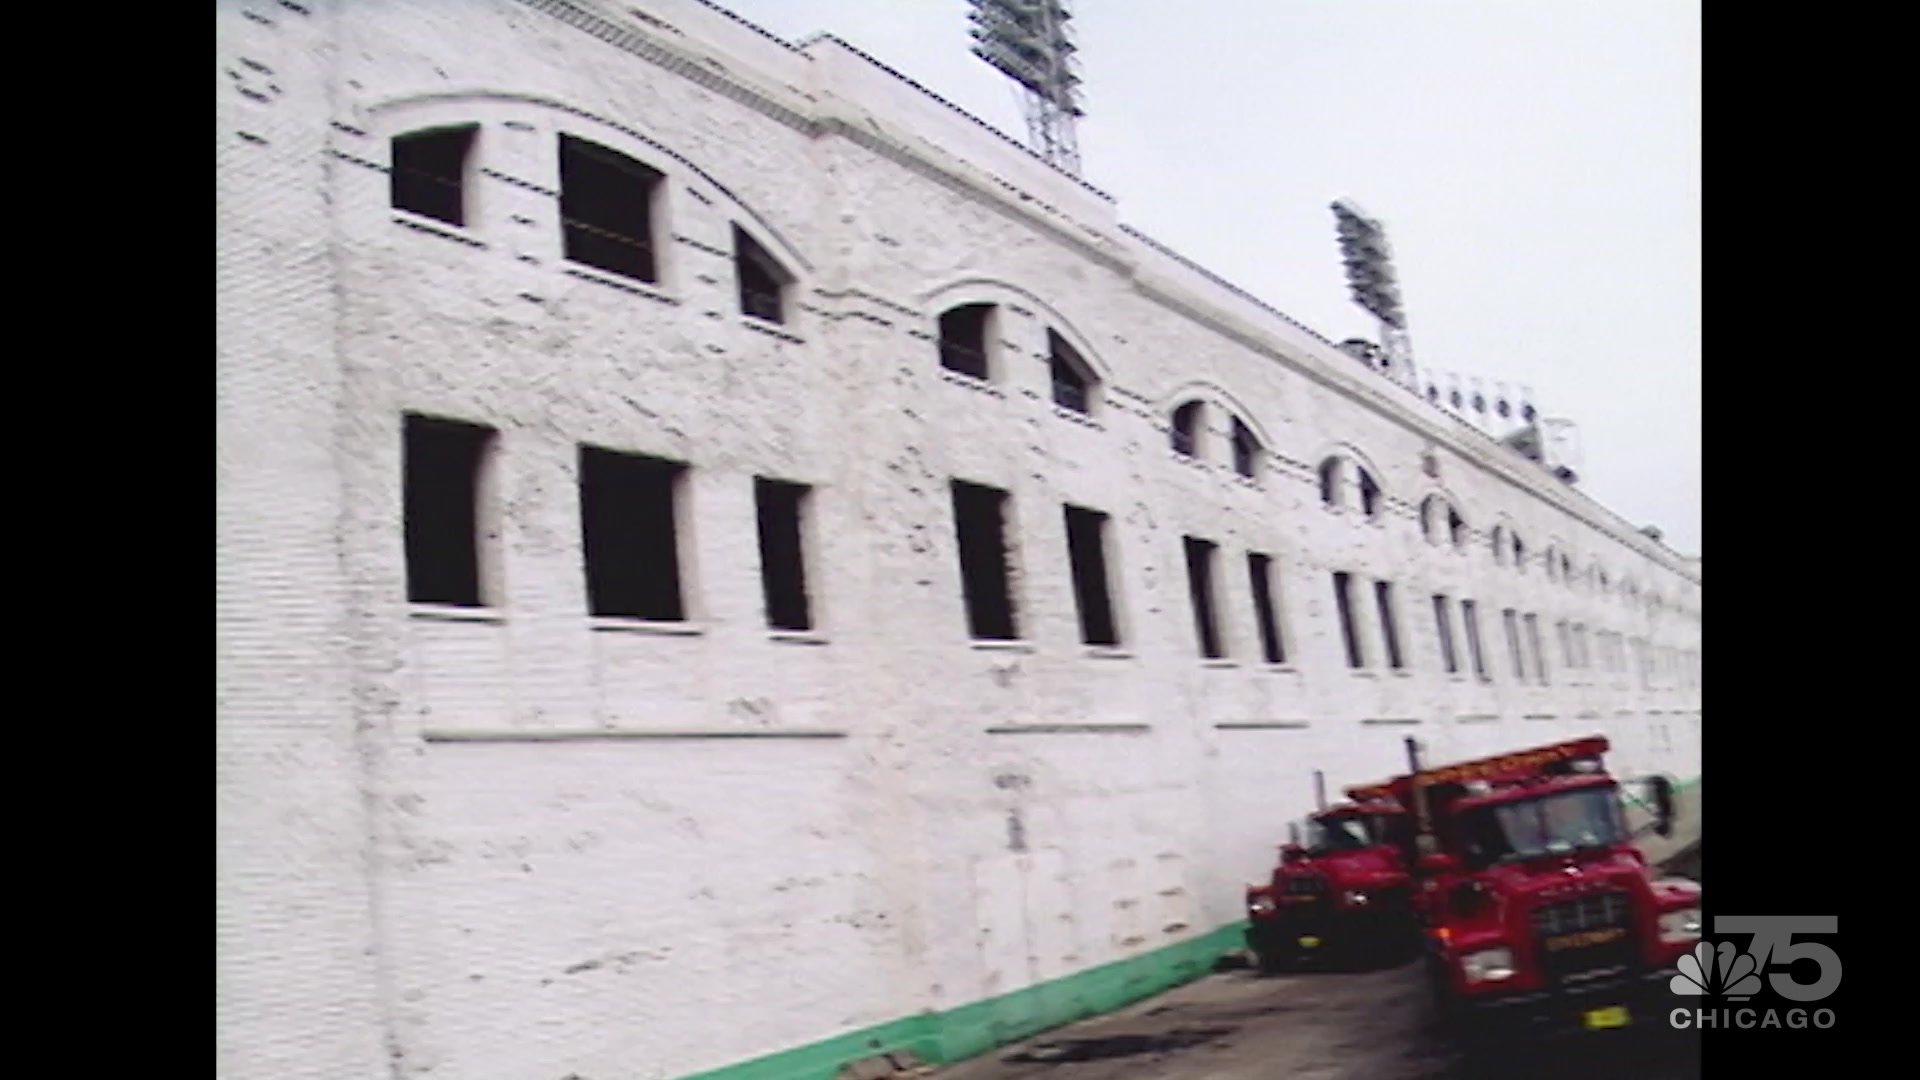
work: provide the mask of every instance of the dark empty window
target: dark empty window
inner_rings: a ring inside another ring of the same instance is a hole
[[[1376,516],[1379,511],[1379,505],[1381,493],[1377,483],[1368,471],[1361,469],[1359,477],[1359,488],[1363,513],[1370,518]]]
[[[983,380],[988,378],[987,339],[993,304],[967,304],[950,309],[939,318],[939,347],[942,366],[948,370]]]
[[[1388,664],[1396,670],[1405,666],[1398,639],[1397,624],[1393,601],[1392,587],[1389,582],[1377,581],[1375,585],[1375,593]]]
[[[1250,430],[1237,418],[1233,421],[1232,432],[1232,441],[1235,472],[1242,476],[1250,478],[1255,475],[1259,444]]]
[[[491,428],[407,413],[403,421],[404,523],[408,596],[412,602],[475,607],[484,605],[480,560],[480,510],[481,470],[494,433]]]
[[[1464,546],[1467,538],[1467,527],[1465,521],[1455,509],[1449,506],[1447,512],[1447,519],[1448,535],[1451,543],[1457,547]]]
[[[1337,458],[1328,458],[1320,464],[1318,472],[1320,498],[1324,505],[1331,507],[1338,506],[1340,501],[1339,481],[1340,463]]]
[[[789,276],[776,260],[745,231],[736,226],[733,230],[735,253],[734,259],[741,312],[747,315],[775,323],[784,323],[783,299]]]
[[[686,616],[681,589],[676,514],[677,491],[685,467],[680,463],[648,456],[582,446],[579,456],[583,548],[590,614],[595,616],[681,622]]]
[[[1175,452],[1188,457],[1197,457],[1199,424],[1201,408],[1201,402],[1187,402],[1174,413],[1171,434],[1171,445]]]
[[[656,282],[657,275],[652,223],[652,206],[661,173],[606,147],[568,135],[560,135],[560,209],[563,226],[564,255],[568,260],[645,282]]]
[[[775,629],[801,631],[812,629],[812,623],[805,570],[803,522],[810,491],[808,486],[756,477],[755,488],[764,601],[768,624]]]
[[[1090,645],[1115,646],[1119,640],[1114,617],[1105,552],[1105,536],[1108,516],[1100,512],[1067,505],[1065,512],[1070,562],[1083,642]]]
[[[1280,630],[1272,588],[1271,558],[1265,554],[1249,553],[1248,558],[1249,571],[1264,658],[1269,664],[1283,664],[1286,660],[1284,643]]]
[[[1012,640],[1017,637],[1006,521],[1007,492],[997,489],[956,480],[952,484],[957,543],[970,631],[973,638],[987,640]]]
[[[1490,674],[1484,660],[1476,603],[1471,600],[1463,600],[1460,605],[1471,665],[1475,675],[1484,682],[1490,679]]]
[[[1202,655],[1207,658],[1218,658],[1224,655],[1214,610],[1213,567],[1216,545],[1211,542],[1187,536],[1184,543],[1193,610]]]
[[[1053,400],[1056,405],[1084,414],[1090,413],[1090,390],[1092,383],[1084,362],[1077,353],[1056,331],[1048,330],[1048,337]]]
[[[1512,556],[1515,567],[1524,571],[1526,552],[1524,543],[1516,536],[1512,545]]]
[[[1336,606],[1349,668],[1360,669],[1365,664],[1353,608],[1352,585],[1351,575],[1345,572],[1334,572],[1333,578]]]
[[[1516,680],[1524,680],[1525,674],[1524,655],[1518,625],[1517,612],[1513,609],[1506,609],[1501,613],[1506,639],[1509,645]]]
[[[391,145],[391,200],[393,207],[458,226],[466,225],[465,188],[466,166],[478,129],[475,124],[413,132],[393,138]]]
[[[1524,619],[1529,646],[1534,665],[1536,679],[1542,685],[1548,685],[1548,675],[1540,635],[1537,614],[1527,614]]]
[[[1453,637],[1447,596],[1436,594],[1431,598],[1435,615],[1439,647],[1444,667],[1448,673],[1458,673],[1459,667]]]

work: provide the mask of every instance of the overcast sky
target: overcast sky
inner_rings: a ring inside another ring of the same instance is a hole
[[[1418,366],[1531,386],[1541,411],[1578,424],[1583,489],[1636,524],[1656,524],[1677,551],[1699,554],[1701,526],[1700,225],[1700,21],[1698,0],[1225,0],[1183,6],[1132,0],[1081,0],[1074,9],[1088,114],[1078,127],[1084,178],[1116,198],[1119,217],[1335,340],[1376,334],[1372,319],[1348,301],[1328,203],[1346,197],[1387,225]],[[720,0],[728,8],[786,39],[829,30],[1018,139],[1025,130],[1010,83],[969,54],[966,0]]]

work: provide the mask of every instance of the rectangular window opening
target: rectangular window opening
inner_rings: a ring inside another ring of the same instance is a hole
[[[483,588],[481,550],[482,471],[496,432],[488,427],[409,413],[403,417],[404,525],[408,598],[411,602],[468,607],[484,607],[488,599]]]
[[[1459,668],[1448,607],[1448,598],[1440,593],[1432,596],[1439,646],[1445,670],[1449,673],[1457,673]]]
[[[1184,543],[1192,603],[1202,656],[1211,659],[1222,658],[1224,653],[1218,630],[1214,605],[1213,561],[1216,548],[1214,543],[1192,537],[1184,537]]]
[[[392,207],[456,226],[465,226],[467,214],[465,202],[467,164],[478,132],[478,125],[463,125],[412,132],[395,137],[391,143],[390,195]]]
[[[1286,662],[1285,645],[1280,630],[1272,584],[1271,557],[1260,553],[1249,553],[1248,558],[1249,571],[1259,627],[1264,658],[1268,664],[1282,664]]]
[[[951,483],[964,594],[971,637],[982,640],[1017,640],[1017,629],[1012,591],[1011,552],[1008,542],[1006,516],[1008,493],[996,488],[956,480]]]
[[[1374,589],[1388,663],[1391,668],[1400,669],[1405,666],[1398,638],[1397,625],[1394,608],[1391,583],[1384,581],[1376,581]]]
[[[589,610],[592,616],[667,622],[685,621],[687,616],[682,590],[676,506],[686,467],[681,462],[582,445],[579,452],[581,521]]]
[[[560,135],[560,208],[565,259],[646,283],[657,283],[656,246],[653,239],[652,206],[663,174],[620,153],[574,136]]]
[[[1083,642],[1089,645],[1117,647],[1119,639],[1114,616],[1105,548],[1108,514],[1069,505],[1065,509],[1070,563]]]
[[[1484,659],[1476,603],[1472,600],[1461,600],[1461,607],[1470,660],[1475,676],[1482,681],[1491,681],[1491,676]]]
[[[1548,675],[1544,660],[1544,653],[1539,629],[1538,616],[1534,614],[1526,614],[1524,620],[1537,680],[1540,685],[1548,685]]]
[[[1348,665],[1351,669],[1360,669],[1366,665],[1358,633],[1352,603],[1352,576],[1345,572],[1334,572],[1333,579],[1336,604]]]
[[[764,602],[769,627],[780,630],[803,631],[814,629],[805,570],[804,521],[812,490],[806,485],[756,477],[755,487]]]

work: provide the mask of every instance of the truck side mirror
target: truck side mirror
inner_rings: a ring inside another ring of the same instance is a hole
[[[1297,843],[1289,842],[1280,848],[1282,864],[1292,864],[1305,860],[1306,854],[1304,848]]]
[[[1673,785],[1669,777],[1657,775],[1647,778],[1647,800],[1653,811],[1653,831],[1662,838],[1671,837],[1676,814],[1675,795]]]

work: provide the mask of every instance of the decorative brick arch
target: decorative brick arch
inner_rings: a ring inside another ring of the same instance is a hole
[[[1266,428],[1236,395],[1219,384],[1208,379],[1190,379],[1162,397],[1156,407],[1156,414],[1168,422],[1175,410],[1189,401],[1198,400],[1213,406],[1232,419],[1237,419],[1244,425],[1262,447],[1272,452],[1276,442]]]
[[[991,304],[1029,313],[1047,329],[1057,332],[1088,368],[1096,381],[1104,385],[1112,385],[1113,369],[1078,326],[1049,303],[1022,287],[1006,280],[989,276],[973,275],[950,280],[918,295],[916,299],[920,307],[935,318],[957,306],[968,304]]]
[[[546,95],[480,90],[438,91],[387,98],[357,111],[368,133],[383,141],[408,131],[437,126],[467,123],[510,128],[520,124],[549,133],[567,132],[591,139],[682,181],[697,180],[730,219],[798,277],[813,271],[813,263],[774,225],[707,170],[665,142],[625,122],[608,117]]]
[[[1426,486],[1417,508],[1423,538],[1436,543],[1445,542],[1448,546],[1463,547],[1468,543],[1473,531],[1471,522],[1462,506],[1462,502],[1449,488],[1437,483]],[[1465,535],[1457,539],[1453,536],[1449,521],[1443,520],[1438,523],[1439,537],[1434,534],[1435,526],[1430,523],[1429,515],[1437,511],[1450,512],[1460,518]]]

